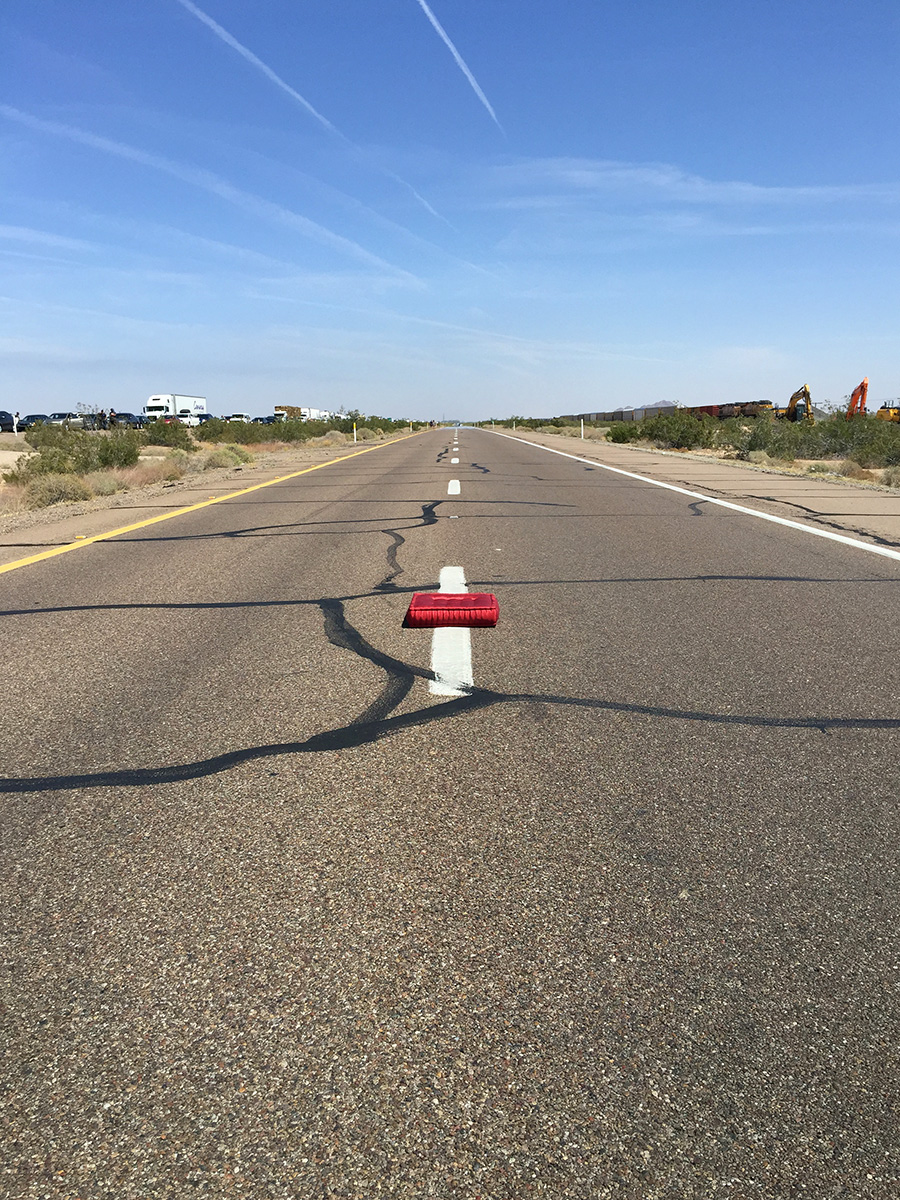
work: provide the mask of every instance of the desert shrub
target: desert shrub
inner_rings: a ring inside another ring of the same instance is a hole
[[[751,427],[737,418],[728,418],[718,422],[713,432],[714,436],[713,444],[719,448],[734,450],[739,456],[743,457],[748,452],[751,435]]]
[[[25,486],[25,501],[28,508],[37,509],[66,501],[86,500],[91,498],[92,492],[85,480],[70,473],[64,474],[45,474],[34,478]]]
[[[883,472],[881,478],[881,483],[889,487],[900,487],[900,466],[888,466]]]
[[[92,440],[96,447],[97,459],[102,468],[134,466],[138,461],[141,447],[144,443],[143,435],[133,430],[116,430],[105,436],[94,435]]]
[[[154,420],[147,425],[144,435],[147,444],[179,448],[189,453],[194,451],[198,448],[187,426],[177,422],[167,422],[159,420]]]
[[[280,422],[270,425],[235,422],[227,422],[217,418],[205,422],[194,432],[200,441],[207,443],[226,442],[230,445],[253,445],[272,441],[287,442],[306,441],[315,434],[323,432],[326,427],[321,421],[316,423],[297,421]]]
[[[240,463],[253,463],[253,455],[242,446],[235,444],[226,444],[223,448],[235,456]]]
[[[824,474],[833,472],[833,467],[829,463],[823,462],[813,462],[807,468],[807,473],[812,474]]]
[[[47,447],[44,451],[21,456],[11,470],[3,474],[4,481],[13,485],[24,486],[31,480],[42,474],[64,474],[70,470],[70,457],[59,447]]]
[[[628,443],[640,440],[645,436],[642,427],[644,422],[612,422],[607,431],[607,440],[616,443]]]
[[[239,458],[229,449],[222,447],[210,452],[203,465],[204,470],[227,467],[233,467],[239,464]]]
[[[684,408],[670,414],[664,414],[634,423],[643,427],[643,435],[661,448],[683,449],[706,448],[713,445],[715,428],[717,423],[714,419],[706,415],[697,418]]]
[[[228,423],[218,418],[213,418],[204,422],[196,429],[195,436],[198,441],[209,443],[214,443],[220,441],[225,435],[228,429]]]
[[[37,452],[18,461],[16,472],[22,481],[44,474],[86,473],[100,467],[98,438],[88,432],[43,424],[26,431],[25,441]]]
[[[357,429],[357,435],[358,441],[366,442],[376,440],[377,436],[374,430],[367,427],[363,427]]]

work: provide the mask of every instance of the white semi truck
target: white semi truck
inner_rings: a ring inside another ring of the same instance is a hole
[[[175,394],[161,394],[151,396],[144,407],[143,412],[148,419],[159,419],[167,417],[175,417],[187,426],[198,426],[201,422],[201,417],[207,414],[207,402],[205,397],[191,396]]]

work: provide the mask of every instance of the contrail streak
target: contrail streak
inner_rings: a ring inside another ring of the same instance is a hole
[[[162,157],[61,123],[46,121],[9,106],[0,104],[0,115],[37,131],[56,135],[151,168],[216,195],[259,218],[271,220],[294,229],[309,239],[328,246],[379,270],[386,270],[407,280],[418,282],[410,273],[378,257],[354,242],[289,209],[251,193],[245,192],[205,169],[180,165]]]
[[[342,141],[356,154],[361,157],[361,152],[350,139],[325,117],[309,102],[257,56],[206,13],[190,0],[176,0],[180,5],[204,24],[227,45],[258,69],[273,83],[296,101],[305,109],[327,130]],[[378,167],[385,175],[411,192],[414,198],[432,215],[440,220],[444,219],[413,186],[392,171]]]
[[[275,84],[294,99],[328,130],[339,137],[344,138],[343,134],[308,102],[304,97],[288,84],[246,47],[239,42],[226,30],[190,0],[177,0],[185,9],[206,25],[224,42],[257,68]]]
[[[449,50],[476,94],[490,115],[500,131],[504,132],[493,108],[465,62],[449,37],[429,7],[425,0],[417,0],[420,6],[430,22]]]

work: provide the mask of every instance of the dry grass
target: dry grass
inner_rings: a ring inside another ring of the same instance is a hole
[[[73,474],[47,474],[34,477],[24,486],[24,497],[26,508],[37,509],[68,501],[82,501],[91,499],[94,493],[84,478]]]
[[[177,460],[170,457],[154,462],[141,462],[134,467],[121,469],[115,473],[121,479],[126,489],[147,486],[166,481],[170,481],[182,478],[187,471]]]
[[[95,496],[109,496],[126,489],[120,475],[114,470],[94,472],[84,477],[85,482]]]
[[[9,514],[23,512],[27,508],[24,495],[24,487],[16,485],[0,483],[0,514]]]

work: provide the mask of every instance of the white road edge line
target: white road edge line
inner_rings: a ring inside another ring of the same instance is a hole
[[[460,480],[450,480],[448,484],[448,488],[447,495],[460,495]]]
[[[431,650],[431,669],[435,678],[429,682],[429,694],[443,696],[463,696],[469,694],[473,681],[471,645],[471,630],[467,627],[446,627],[433,630]],[[441,569],[439,579],[439,591],[443,593],[464,593],[468,591],[463,567],[447,566]]]
[[[453,457],[455,458],[451,458],[451,464],[454,465],[458,464],[460,460],[459,459],[458,457]]]
[[[492,430],[484,431],[524,444],[611,472],[721,507],[852,547],[900,562],[900,551],[867,543],[851,537],[816,528],[805,524],[687,489],[593,460],[534,443]]]

